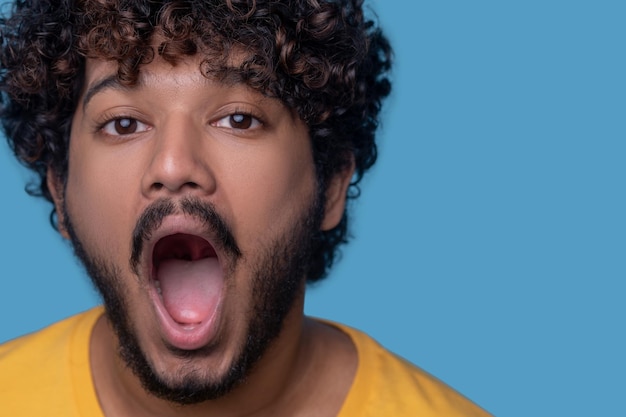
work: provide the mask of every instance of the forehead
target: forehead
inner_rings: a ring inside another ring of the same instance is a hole
[[[157,57],[151,62],[143,65],[137,69],[137,76],[132,80],[127,80],[120,72],[120,64],[112,60],[98,59],[87,59],[85,65],[85,81],[84,85],[88,86],[99,80],[109,80],[107,84],[119,84],[120,88],[124,88],[128,89],[139,88],[147,84],[167,81],[180,83],[184,79],[192,78],[195,82],[200,83],[207,82],[209,77],[202,75],[201,62],[198,57],[189,57],[182,59],[175,63],[171,63],[164,61],[161,57]]]
[[[178,71],[187,73],[191,69],[209,79],[218,79],[224,83],[234,83],[241,82],[247,77],[246,72],[253,66],[257,71],[274,72],[274,66],[269,63],[265,65],[251,65],[250,61],[255,59],[255,53],[239,45],[234,45],[226,49],[214,49],[209,45],[195,45],[193,52],[175,54],[167,53],[165,45],[169,44],[170,40],[165,39],[160,35],[155,35],[143,51],[136,51],[125,59],[105,54],[100,54],[96,51],[85,51],[85,68],[86,76],[97,76],[106,73],[111,74],[116,73],[123,84],[131,85],[137,83],[141,77],[146,77],[157,66],[159,74],[169,72],[171,77]]]
[[[173,63],[158,56],[151,62],[141,66],[137,73],[137,77],[130,82],[125,81],[119,74],[120,65],[116,62],[110,60],[96,59],[87,59],[85,67],[85,75],[81,95],[81,100],[83,108],[96,94],[111,89],[125,92],[139,91],[145,88],[155,88],[164,90],[188,87],[211,87],[215,89],[234,89],[261,98],[270,99],[262,93],[254,90],[243,82],[237,67],[243,58],[238,54],[229,59],[232,64],[222,70],[219,76],[208,71],[204,65],[206,59],[202,56],[197,54],[179,60]]]

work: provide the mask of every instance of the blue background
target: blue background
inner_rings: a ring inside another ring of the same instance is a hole
[[[465,0],[431,1],[380,0],[371,2],[396,49],[395,91],[385,110],[378,164],[364,181],[362,198],[353,205],[353,240],[328,281],[311,290],[306,309],[310,314],[339,320],[369,332],[388,347],[423,367],[498,416],[625,416],[626,371],[624,325],[626,284],[625,114],[626,108],[625,1],[469,1]],[[22,188],[30,175],[12,161],[5,146],[0,154],[0,170],[4,195],[0,210],[0,262],[0,340],[9,339],[96,304],[98,299],[67,247],[47,224],[49,207],[26,196]]]

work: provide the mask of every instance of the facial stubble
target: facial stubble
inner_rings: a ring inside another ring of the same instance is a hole
[[[302,293],[310,259],[312,243],[318,233],[323,213],[322,199],[318,195],[280,236],[274,239],[254,254],[245,254],[255,258],[251,280],[252,303],[247,315],[247,335],[235,358],[221,377],[210,379],[193,370],[181,375],[159,375],[142,349],[134,329],[134,323],[128,312],[132,301],[127,298],[128,292],[122,279],[121,267],[88,251],[78,235],[66,207],[64,207],[64,225],[71,239],[75,254],[82,263],[103,299],[106,315],[118,339],[119,355],[140,381],[146,391],[158,397],[180,405],[194,404],[222,397],[244,381],[267,349],[280,333],[285,319]],[[213,206],[196,199],[187,199],[179,204],[179,209],[201,221],[219,237],[219,245],[226,247],[234,260],[233,265],[236,270],[238,246],[226,223]],[[165,217],[174,213],[176,205],[171,200],[162,200],[150,206],[141,216],[134,234],[134,246],[137,250],[138,235],[144,236],[142,243]],[[173,352],[192,363],[195,357],[200,358],[208,352],[199,351]],[[136,263],[136,259],[131,259],[130,264]]]

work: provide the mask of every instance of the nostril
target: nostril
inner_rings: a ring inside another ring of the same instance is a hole
[[[201,187],[197,184],[198,183],[193,182],[186,182],[183,187],[187,187],[193,189],[197,189]]]
[[[161,196],[165,194],[170,195],[182,193],[201,193],[203,194],[212,192],[212,188],[213,186],[211,182],[207,180],[206,182],[195,181],[191,178],[177,179],[175,178],[170,181],[167,179],[159,178],[160,181],[146,181],[147,185],[144,192],[148,194],[154,193],[154,195]]]

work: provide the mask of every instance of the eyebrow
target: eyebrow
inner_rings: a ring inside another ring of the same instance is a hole
[[[109,75],[90,86],[85,93],[82,102],[82,107],[84,111],[87,105],[92,98],[97,94],[103,91],[103,90],[110,89],[122,91],[128,91],[131,89],[121,83],[116,75]]]

